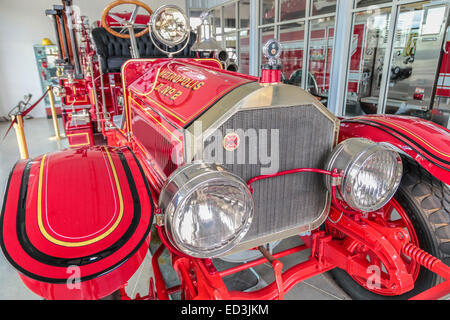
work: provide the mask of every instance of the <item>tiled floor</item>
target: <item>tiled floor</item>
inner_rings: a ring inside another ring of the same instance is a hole
[[[335,283],[328,274],[323,274],[307,280],[297,285],[286,295],[286,299],[299,299],[332,300],[350,299]],[[27,139],[30,157],[34,157],[46,152],[57,150],[68,146],[66,139],[59,142],[51,141],[47,138],[53,134],[52,121],[45,119],[33,119],[25,121],[25,132]],[[25,287],[15,270],[8,263],[0,253],[0,300],[15,299],[41,299]],[[10,170],[19,157],[14,131],[11,131],[4,141],[0,143],[0,170],[1,202],[3,202],[4,189]],[[134,297],[138,293],[142,296],[147,295],[149,279],[153,275],[151,265],[151,256],[149,252],[146,258],[138,270],[129,281],[126,290],[129,296]],[[274,282],[273,271],[269,265],[261,265],[254,269],[266,283]],[[307,251],[281,259],[286,268],[307,258]],[[299,238],[291,238],[282,241],[276,251],[297,244]],[[1,140],[9,124],[4,122],[0,122],[0,138]],[[169,277],[171,281],[176,281],[169,268],[163,270],[165,276]],[[162,266],[171,265],[167,255],[161,257]],[[245,276],[250,278],[254,275]]]

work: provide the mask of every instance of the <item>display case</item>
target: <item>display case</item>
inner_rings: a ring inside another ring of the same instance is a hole
[[[54,86],[59,84],[57,69],[58,49],[56,45],[34,45],[33,47],[41,86],[42,90],[42,94],[44,94],[49,86]],[[51,116],[50,101],[47,95],[44,100],[46,108],[46,114],[49,119]],[[59,97],[55,97],[55,104],[57,108],[57,114],[60,114],[61,100]]]

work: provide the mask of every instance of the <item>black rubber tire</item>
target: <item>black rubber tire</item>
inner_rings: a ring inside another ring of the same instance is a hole
[[[395,198],[404,209],[410,218],[418,238],[420,248],[440,259],[449,266],[450,264],[450,188],[432,176],[414,161],[403,157],[404,172],[401,184],[395,196]],[[442,281],[440,277],[423,267],[421,268],[413,290],[402,295],[396,296],[385,296],[374,293],[366,289],[360,285],[348,275],[344,270],[336,268],[330,272],[339,286],[349,295],[354,299],[363,300],[396,299],[407,299],[424,291],[434,286]]]

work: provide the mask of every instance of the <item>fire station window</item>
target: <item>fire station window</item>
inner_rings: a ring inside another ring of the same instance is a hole
[[[388,91],[385,113],[419,116],[425,116],[425,112],[429,110],[432,104],[433,88],[439,63],[441,47],[444,39],[446,20],[446,3],[439,4],[432,1],[427,1],[400,6],[393,47],[392,65],[390,69]]]
[[[260,8],[261,12],[260,17],[260,25],[270,24],[275,22],[275,0],[261,0],[260,3]]]
[[[237,60],[237,56],[236,47],[237,49],[236,42],[236,34],[232,34],[230,35],[225,35],[226,51],[228,52],[228,56],[230,60],[236,61]]]
[[[216,35],[216,37],[215,37],[217,42],[220,44],[222,44],[222,35]]]
[[[280,13],[280,17],[279,21],[285,21],[297,19],[302,18],[304,18],[306,14],[306,0],[280,0],[280,7],[279,11]]]
[[[249,31],[247,30],[245,31],[241,31],[240,34],[240,39],[239,58],[238,63],[239,67],[239,71],[240,73],[249,74]]]
[[[356,6],[357,8],[361,8],[370,6],[375,5],[387,3],[392,1],[390,0],[356,0]]]
[[[337,0],[313,0],[312,3],[311,15],[314,16],[328,14],[334,13],[336,12],[336,8]]]
[[[283,73],[284,81],[294,85],[301,86],[304,51],[304,22],[299,22],[297,23],[291,23],[282,25],[279,27],[280,41],[283,47],[282,55],[280,56],[283,67]]]
[[[213,10],[214,24],[216,29],[216,33],[218,34],[222,33],[221,22],[221,11],[218,7],[218,9]]]
[[[236,5],[234,2],[233,4],[223,7],[224,16],[224,32],[230,32],[236,30]]]
[[[247,28],[249,27],[250,15],[250,0],[243,0],[239,1],[239,10],[240,28]]]
[[[347,76],[347,101],[345,115],[349,116],[358,115],[366,113],[376,113],[381,84],[386,44],[388,40],[391,8],[386,8],[355,13],[353,17],[353,21],[352,36],[350,46],[350,58]]]
[[[274,27],[272,26],[269,27],[261,28],[260,33],[260,39],[261,39],[260,43],[263,45],[269,40],[275,38]]]
[[[328,94],[330,82],[330,77],[332,57],[335,19],[334,17],[328,17],[312,20],[310,21],[310,34],[309,67],[309,75],[312,79],[308,79],[308,91],[317,96],[321,96],[326,97]]]
[[[202,22],[200,16],[202,12],[201,10],[190,10],[189,13],[189,19],[190,25],[193,30],[196,30],[197,28],[201,23]]]

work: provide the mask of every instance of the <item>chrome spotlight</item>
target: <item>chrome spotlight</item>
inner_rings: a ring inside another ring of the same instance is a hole
[[[150,22],[152,33],[160,42],[170,47],[173,47],[183,42],[188,38],[190,30],[188,19],[182,10],[178,6],[172,5],[165,5],[156,10],[152,15]]]

